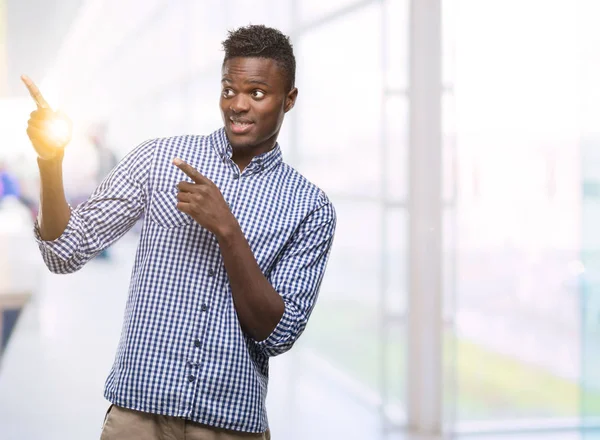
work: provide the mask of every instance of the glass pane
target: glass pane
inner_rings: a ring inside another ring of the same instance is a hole
[[[227,10],[223,6],[224,1],[218,0],[205,0],[203,1],[187,1],[187,25],[185,30],[187,37],[186,45],[188,46],[189,50],[186,61],[192,75],[213,70],[222,63],[223,57],[223,53],[221,43],[226,37],[225,29],[229,29],[228,24]]]
[[[581,262],[576,268],[581,271],[580,281],[582,324],[581,330],[582,334],[581,348],[582,352],[581,375],[582,388],[581,393],[581,406],[582,416],[586,422],[598,424],[600,417],[600,233],[597,228],[600,221],[600,193],[584,194],[583,219],[583,228]],[[600,167],[596,171],[595,181],[600,179]],[[594,143],[597,150],[600,143],[598,139]],[[593,177],[588,175],[584,185]]]
[[[408,195],[408,111],[408,101],[406,97],[394,95],[386,97],[385,112],[386,140],[384,162],[386,169],[386,174],[385,193],[388,199],[397,202],[406,202]]]
[[[301,27],[302,26],[310,25],[310,23],[320,20],[327,16],[335,14],[341,10],[356,4],[364,3],[364,1],[356,0],[331,0],[327,1],[315,0],[303,0],[297,2],[298,15]]]
[[[579,136],[577,122],[577,4],[568,0],[543,2],[544,20],[538,20],[542,3],[516,1],[466,0],[454,8],[456,49],[455,119],[456,123],[456,263],[455,334],[449,334],[449,343],[455,344],[456,414],[459,428],[488,429],[509,428],[512,422],[540,427],[579,417],[579,354],[580,322],[577,269],[580,265],[581,206]],[[452,104],[448,94],[444,112],[446,125]],[[448,187],[454,179],[446,178],[444,182],[446,199],[451,193]],[[530,32],[534,20],[537,32]]]
[[[392,317],[403,319],[407,311],[408,267],[407,257],[408,249],[407,233],[408,233],[407,215],[404,209],[397,209],[388,208],[385,212],[385,226],[384,235],[385,251],[384,306],[385,312]]]
[[[405,383],[405,331],[403,318],[406,308],[406,215],[401,211],[390,211],[386,216],[380,204],[372,202],[334,200],[338,216],[336,240],[321,291],[319,300],[302,340],[304,345],[313,350],[359,384],[356,388],[365,390],[364,394],[378,396],[383,393],[387,398],[388,408],[396,416],[404,401]],[[386,389],[381,388],[385,383]]]
[[[251,24],[264,24],[268,26],[277,28],[286,34],[290,33],[292,15],[291,6],[292,2],[288,1],[274,0],[254,0],[250,2],[245,0],[226,0],[227,5],[226,8],[221,8],[226,12],[227,18],[227,29],[233,29],[239,26],[245,26]]]
[[[442,186],[443,199],[445,203],[450,204],[456,203],[457,158],[456,144],[457,140],[456,131],[456,105],[453,93],[444,93],[442,97]]]
[[[600,72],[600,62],[597,55],[597,48],[600,41],[600,31],[594,19],[600,12],[600,4],[592,0],[581,0],[579,22],[580,52],[580,84],[581,95],[580,106],[580,117],[582,133],[581,140],[581,160],[583,203],[582,217],[581,262],[575,269],[578,275],[581,296],[582,334],[581,348],[582,352],[581,367],[581,409],[583,420],[588,425],[600,426],[600,230],[598,226],[600,222],[600,117],[600,89],[597,83]],[[598,437],[598,433],[588,432],[583,437],[590,440]]]
[[[455,1],[449,0],[442,0],[442,84],[448,87],[452,87],[455,81],[456,55],[456,43],[455,39],[457,34],[456,23],[458,12]]]
[[[395,426],[404,425],[406,421],[405,409],[407,376],[406,339],[407,333],[406,322],[408,287],[408,266],[407,259],[408,251],[407,232],[408,228],[406,211],[400,209],[386,209],[385,214],[385,227],[383,241],[385,245],[383,299],[380,305],[382,314],[381,323],[380,345],[383,376],[380,391],[383,395],[385,415],[389,423]]]
[[[444,432],[453,432],[457,407],[456,354],[456,329],[455,325],[456,297],[456,274],[457,266],[456,251],[457,229],[456,209],[452,206],[443,210],[442,225],[442,249],[443,253],[442,260],[442,318],[444,322],[443,329],[443,354],[442,363],[443,385],[443,414]]]
[[[392,427],[397,428],[406,424],[406,410],[405,412],[407,373],[407,358],[406,354],[407,350],[407,331],[405,321],[392,321],[383,328],[382,333],[379,337],[379,344],[381,344],[381,361],[383,364],[383,372],[384,376],[381,385],[381,390],[384,395],[384,411],[388,424]]]
[[[373,389],[378,389],[377,341],[379,329],[379,310],[378,306],[380,293],[378,288],[381,284],[381,258],[382,210],[380,205],[372,202],[361,202],[339,201],[334,200],[338,219],[335,242],[321,290],[319,301],[312,316],[303,338],[305,342],[336,365]],[[365,230],[372,231],[372,234],[363,234]]]
[[[160,129],[164,137],[178,135],[182,133],[183,125],[185,118],[185,106],[184,89],[181,84],[176,84],[176,85],[166,90],[160,97],[160,103],[157,108],[157,112],[159,116],[160,125]]]
[[[298,63],[298,101],[295,109],[298,125],[298,152],[301,172],[311,180],[320,182],[320,186],[327,192],[371,196],[381,193],[381,141],[382,87],[380,58],[381,48],[380,33],[375,31],[379,26],[380,4],[374,3],[301,37],[296,46]]]
[[[190,83],[187,86],[186,98],[187,102],[189,124],[188,133],[203,134],[207,134],[212,132],[223,125],[219,105],[221,71],[218,66],[214,66],[210,71],[198,76]]]
[[[187,46],[185,42],[186,15],[187,11],[181,3],[174,3],[168,7],[158,8],[125,39],[126,44],[122,43],[113,50],[102,66],[93,73],[97,81],[93,84],[101,86],[97,91],[100,97],[107,100],[118,94],[123,100],[132,101],[141,99],[151,90],[155,92],[163,91],[164,87],[173,84],[186,70]]]
[[[409,0],[385,0],[384,5],[385,28],[386,66],[385,76],[386,80],[386,87],[391,90],[398,91],[404,91],[408,88],[409,57],[408,59],[409,25]]]
[[[552,148],[554,140],[550,138],[520,141],[507,137],[493,141],[483,136],[461,135],[459,147],[459,161],[465,160],[476,148],[480,154],[478,162],[479,189],[477,198],[460,197],[457,209],[458,231],[457,311],[459,388],[459,416],[462,420],[481,419],[506,419],[536,417],[572,417],[577,415],[577,360],[578,320],[576,294],[572,286],[571,269],[578,260],[577,249],[579,226],[580,195],[573,183],[577,168],[575,140],[566,141]],[[551,192],[545,163],[555,150],[564,159],[555,161],[556,193]],[[509,141],[516,147],[508,151],[505,147]]]

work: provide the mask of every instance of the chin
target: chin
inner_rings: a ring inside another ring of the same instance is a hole
[[[227,135],[229,142],[234,149],[248,149],[253,147],[258,144],[257,140],[253,137],[245,135],[238,135],[234,134],[227,130]]]
[[[245,139],[242,137],[237,136],[233,135],[235,136],[229,136],[229,141],[231,145],[234,149],[249,149],[253,147],[256,143],[253,139]]]

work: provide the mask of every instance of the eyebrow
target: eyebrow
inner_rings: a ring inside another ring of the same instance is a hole
[[[258,84],[263,85],[268,87],[270,86],[267,82],[257,79],[252,79],[244,81],[247,84]],[[223,83],[234,83],[228,78],[224,77],[221,81]]]

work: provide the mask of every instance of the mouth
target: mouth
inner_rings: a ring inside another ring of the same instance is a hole
[[[232,132],[239,135],[248,133],[252,128],[254,124],[253,122],[247,119],[230,117],[229,119],[230,123],[230,127]]]

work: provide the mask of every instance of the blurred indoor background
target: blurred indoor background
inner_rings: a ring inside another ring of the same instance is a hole
[[[118,341],[138,229],[131,231],[106,254],[72,276],[51,275],[43,266],[31,233],[38,198],[37,161],[24,131],[34,105],[18,78],[24,72],[37,82],[50,104],[70,114],[76,132],[65,158],[65,180],[71,204],[84,200],[97,184],[103,148],[119,159],[145,139],[181,134],[208,134],[221,126],[219,109],[221,45],[228,29],[252,23],[277,27],[291,36],[297,59],[298,103],[286,119],[280,140],[285,160],[326,191],[337,207],[337,234],[320,297],[306,331],[292,351],[272,360],[268,407],[273,440],[437,438],[441,434],[458,438],[561,439],[600,438],[600,58],[600,1],[590,0],[0,0],[0,411],[0,440],[98,439],[107,405],[101,394]]]

